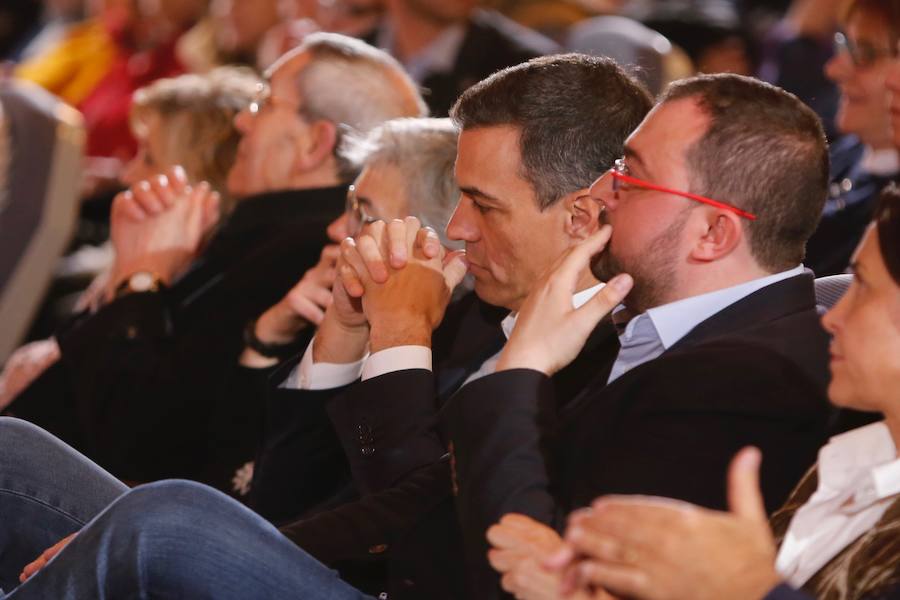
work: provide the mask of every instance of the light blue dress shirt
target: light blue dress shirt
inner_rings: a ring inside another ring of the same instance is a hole
[[[783,280],[802,274],[804,270],[803,264],[792,269],[746,282],[738,285],[652,308],[630,320],[619,333],[620,349],[608,379],[609,383],[636,367],[661,355],[698,325],[720,311],[763,288]],[[614,323],[624,315],[624,307],[619,307],[613,314]]]

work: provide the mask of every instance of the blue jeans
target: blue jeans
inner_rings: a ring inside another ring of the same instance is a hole
[[[146,485],[130,490],[83,456],[39,428],[17,419],[0,418],[0,585],[7,593],[7,600],[40,599],[213,598],[218,599],[293,598],[347,600],[370,598],[340,580],[338,575],[298,548],[261,517],[214,489],[192,482],[172,480]],[[80,529],[74,540],[45,567],[24,584],[18,586],[18,574],[25,565],[58,540]]]

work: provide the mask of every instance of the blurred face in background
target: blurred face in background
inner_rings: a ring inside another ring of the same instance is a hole
[[[467,19],[477,4],[477,0],[393,0],[394,2],[401,3],[411,12],[415,13],[422,18],[441,24],[451,24],[463,21]]]
[[[398,167],[392,164],[383,163],[365,167],[348,192],[346,212],[327,227],[328,237],[335,242],[339,242],[347,237],[356,236],[364,225],[376,220],[390,221],[394,219],[401,219],[408,215],[409,201],[403,175]]]
[[[256,49],[266,32],[280,21],[278,0],[211,0],[210,13],[216,23],[217,39],[217,44],[223,51],[249,56],[255,55]]]
[[[895,57],[890,66],[888,72],[886,79],[886,86],[888,91],[892,141],[894,146],[900,149],[900,58]],[[900,43],[898,43],[898,49],[900,49]]]
[[[167,151],[167,137],[162,117],[157,113],[153,112],[146,115],[141,121],[138,127],[134,128],[133,134],[138,143],[138,148],[136,154],[124,167],[120,176],[121,182],[127,186],[131,186],[142,180],[146,180],[163,172],[176,164]]]
[[[314,17],[323,30],[352,35],[361,35],[367,33],[376,27],[385,10],[385,0],[318,0],[316,13]]]
[[[832,376],[828,391],[831,401],[838,406],[887,413],[889,421],[900,413],[900,296],[900,288],[890,275],[880,251],[877,229],[870,227],[854,259],[855,278],[847,292],[839,302],[823,319],[824,327],[832,334],[830,367]]]
[[[299,150],[304,144],[311,126],[300,113],[302,101],[297,82],[300,73],[312,59],[309,53],[304,52],[287,60],[276,68],[271,75],[268,86],[261,85],[258,100],[236,115],[235,125],[242,135],[235,162],[229,173],[227,185],[229,193],[236,197],[240,197],[272,191],[291,189],[292,178],[298,169]]]
[[[825,66],[826,76],[837,84],[841,92],[841,97],[836,122],[838,128],[841,132],[858,136],[862,142],[876,149],[893,146],[890,131],[890,116],[887,105],[886,79],[892,65],[895,49],[890,30],[881,14],[872,10],[857,9],[850,15],[845,28],[843,45],[836,43],[836,54]]]

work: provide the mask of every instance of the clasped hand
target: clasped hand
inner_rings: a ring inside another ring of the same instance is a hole
[[[361,299],[361,308],[370,327],[370,348],[373,352],[391,347],[405,345],[421,345],[430,346],[431,332],[441,321],[454,289],[462,280],[467,270],[463,251],[445,252],[434,230],[423,228],[416,217],[408,217],[404,220],[394,220],[389,223],[375,222],[357,239],[347,238],[342,242],[339,275],[344,289],[350,297]]]
[[[148,181],[141,181],[115,197],[111,213],[111,238],[116,255],[112,276],[109,281],[108,294],[123,280],[135,272],[145,271],[153,273],[168,284],[186,269],[199,252],[204,238],[219,219],[219,195],[204,182],[192,187],[188,183],[182,167],[175,167]]]

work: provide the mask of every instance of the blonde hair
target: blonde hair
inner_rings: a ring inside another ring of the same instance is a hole
[[[188,74],[173,78],[161,79],[134,92],[131,112],[131,127],[137,136],[146,135],[147,120],[153,116],[160,117],[166,156],[165,162],[182,165],[191,182],[208,181],[213,188],[223,194],[223,214],[231,209],[231,201],[227,198],[226,179],[235,160],[240,136],[234,124],[234,116],[253,101],[261,80],[249,69],[234,67],[221,67],[204,74]]]

